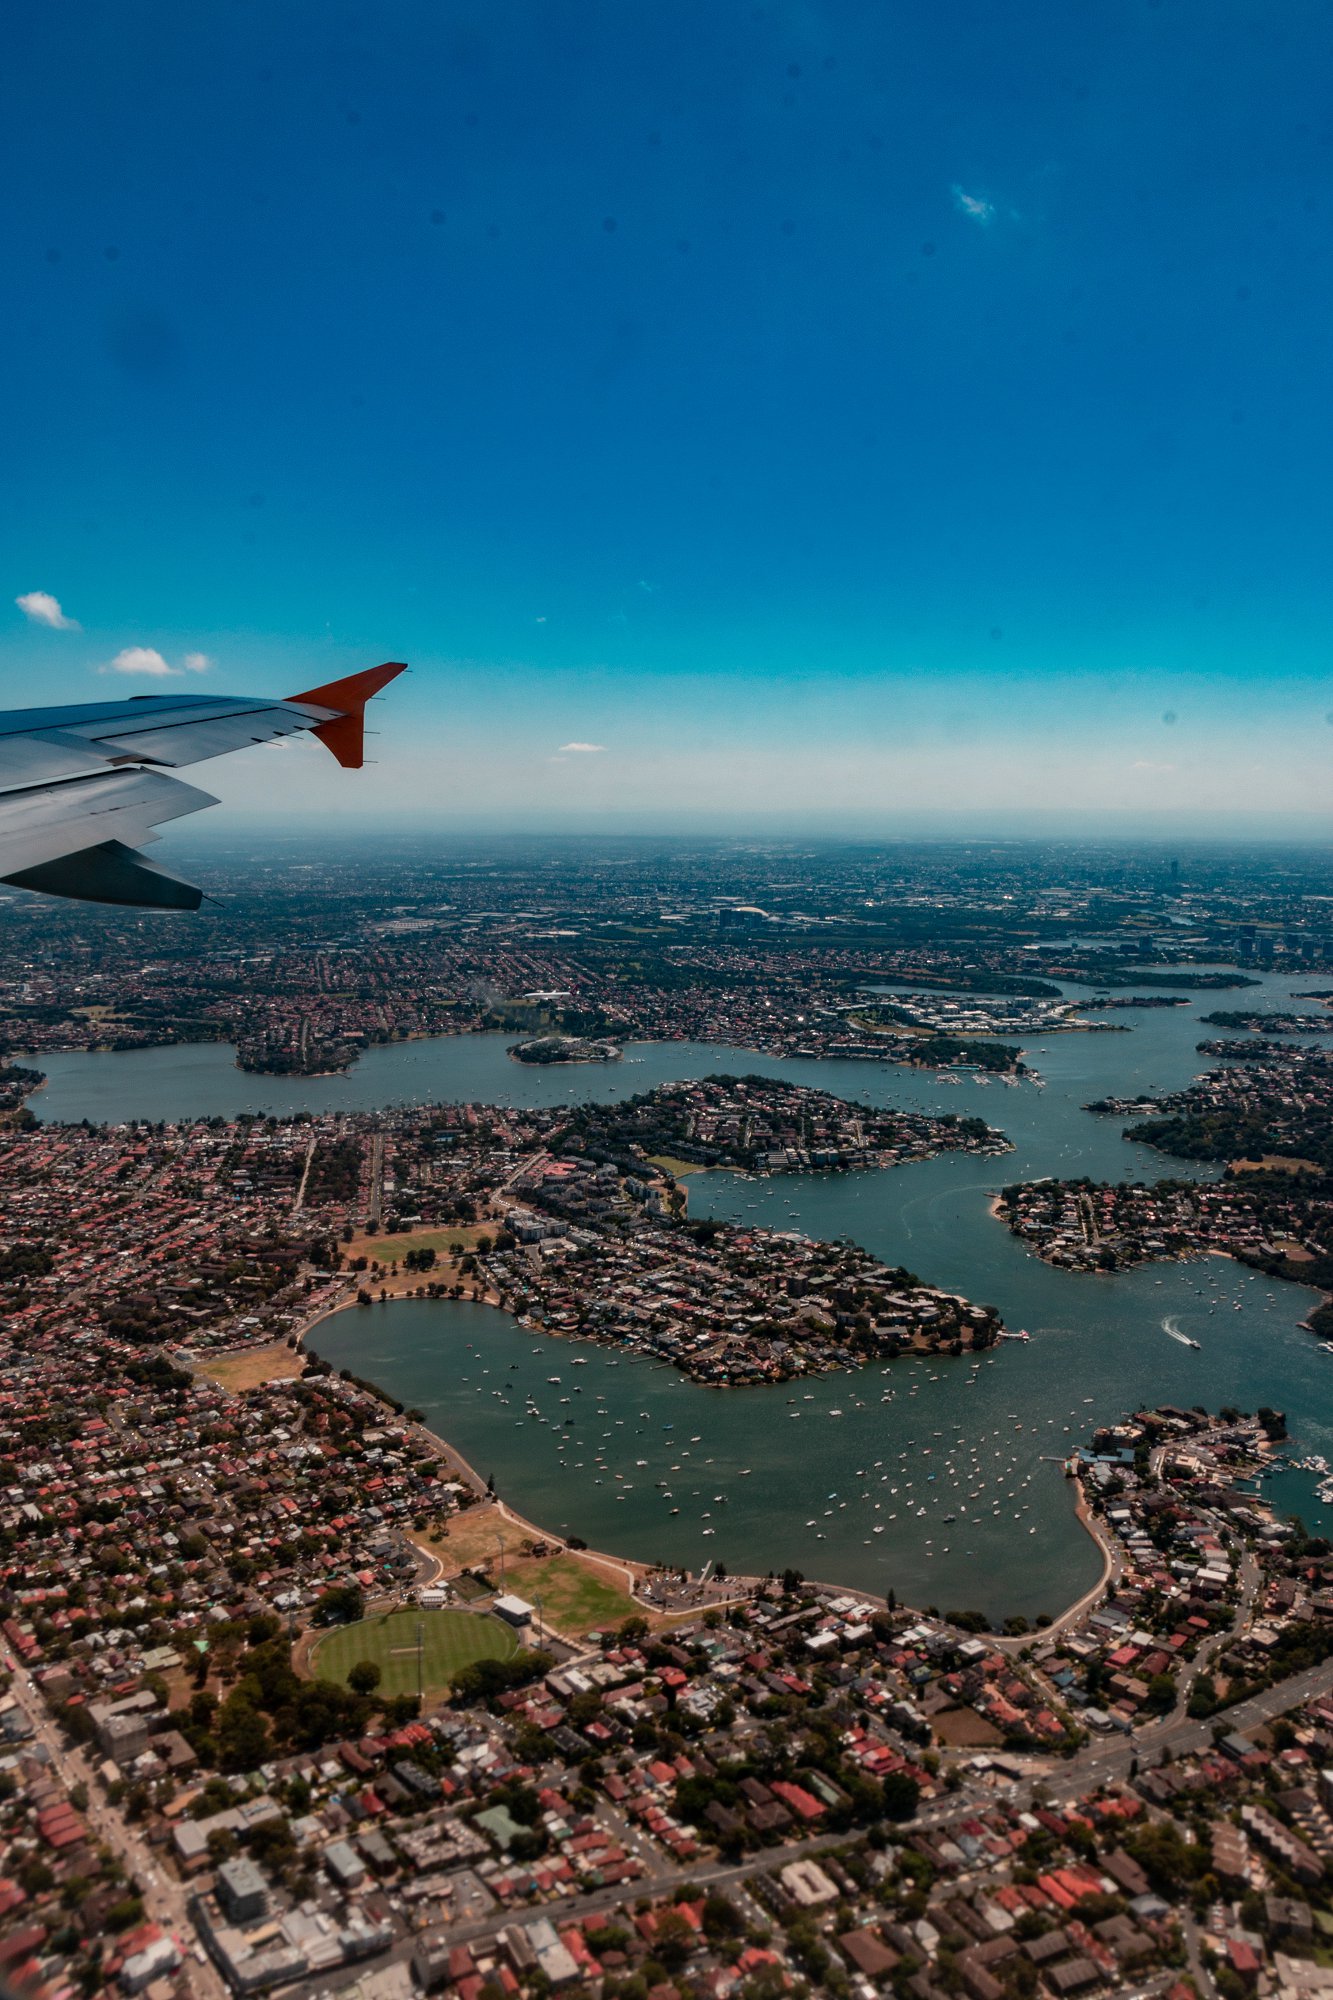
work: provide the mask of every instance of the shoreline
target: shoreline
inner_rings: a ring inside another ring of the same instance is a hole
[[[422,1434],[446,1465],[457,1467],[465,1482],[483,1503],[488,1498],[511,1524],[525,1530],[560,1553],[588,1563],[635,1574],[641,1584],[653,1569],[637,1557],[617,1555],[590,1547],[574,1550],[560,1533],[543,1528],[487,1488],[486,1482],[455,1445],[426,1423],[402,1417],[410,1432]],[[1103,1561],[1099,1579],[1061,1612],[1052,1616],[1051,1624],[1011,1637],[994,1630],[987,1635],[996,1645],[1016,1649],[1063,1629],[1097,1600],[1113,1571],[1113,1550],[1096,1525],[1079,1480],[1075,1474],[1075,1519],[1097,1548]],[[675,1617],[696,1617],[704,1611],[747,1601],[763,1579],[748,1575],[727,1578],[741,1588],[716,1599],[701,1600],[696,1608],[674,1614],[656,1614],[669,1623]],[[354,1295],[324,1310],[296,1335],[296,1353],[305,1353],[306,1342],[316,1327],[358,1303]],[[857,1586],[807,1578],[815,1588],[838,1591],[887,1609],[887,1597]],[[361,1378],[392,1409],[397,1400],[369,1375]],[[438,1553],[413,1540],[417,1548],[444,1566]],[[533,1328],[542,1338],[567,1338],[544,1328]],[[921,1607],[904,1606],[899,1600],[899,1607],[926,1616]],[[638,1589],[631,1583],[628,1594],[639,1603]],[[441,1304],[492,1302],[436,1300]]]
[[[702,1583],[695,1584],[700,1594],[697,1604],[666,1612],[643,1602],[642,1588],[656,1573],[656,1567],[635,1556],[620,1555],[588,1545],[578,1549],[562,1534],[536,1523],[493,1490],[455,1444],[425,1422],[404,1417],[398,1420],[427,1444],[447,1473],[453,1474],[474,1494],[474,1505],[462,1511],[460,1518],[467,1518],[491,1505],[512,1528],[624,1588],[634,1609],[665,1628],[709,1610],[744,1605],[764,1580],[756,1576],[727,1577],[729,1588],[705,1597]],[[296,1354],[306,1355],[306,1342],[315,1328],[357,1304],[354,1296],[327,1308],[296,1335]],[[437,1565],[436,1581],[446,1578],[447,1560],[438,1549],[409,1534],[408,1539],[419,1552]],[[367,1376],[359,1379],[392,1409],[397,1402],[383,1386]],[[436,1300],[443,1304],[496,1302]],[[563,1643],[581,1644],[560,1632]]]
[[[951,1065],[941,1072],[938,1063],[891,1056],[880,1052],[760,1046],[662,1033],[626,1038],[615,1057],[575,1059],[544,1064],[523,1062],[506,1049],[506,1055],[521,1068],[530,1070],[599,1067],[642,1060],[626,1051],[686,1045],[774,1062],[818,1061],[870,1062],[912,1073],[924,1072],[957,1075],[961,1082],[973,1075],[1017,1085],[1038,1075],[1025,1062],[1026,1049],[1019,1047],[1017,1066],[1011,1070],[980,1070],[970,1065]],[[357,1050],[349,1063],[332,1069],[313,1071],[251,1070],[235,1059],[237,1044],[226,1036],[135,1042],[126,1046],[73,1044],[40,1050],[11,1049],[5,1060],[38,1067],[42,1058],[147,1054],[163,1050],[212,1048],[229,1049],[234,1057],[230,1067],[245,1076],[281,1083],[354,1076],[374,1052],[419,1043],[505,1037],[514,1033],[513,1028],[442,1028],[396,1034]],[[37,1091],[49,1084],[49,1073],[43,1072]],[[482,1103],[485,1099],[444,1101]],[[193,1122],[188,1114],[176,1122]],[[104,1124],[125,1122],[105,1119]]]
[[[506,1050],[507,1058],[522,1068],[535,1070],[560,1069],[585,1066],[608,1067],[624,1060],[623,1050],[617,1047],[613,1054],[595,1055],[562,1056],[544,1060],[526,1058],[520,1052],[521,1045],[516,1045]]]
[[[1226,1260],[1245,1270],[1257,1270],[1238,1251],[1213,1244],[1190,1245],[1177,1251],[1160,1251],[1132,1257],[1110,1269],[1063,1263],[1044,1254],[1042,1249],[1013,1228],[1006,1219],[1002,1195],[996,1192],[987,1198],[987,1209],[992,1218],[1000,1222],[1029,1255],[1050,1269],[1073,1277],[1110,1278],[1125,1276],[1153,1265],[1184,1265],[1210,1258]],[[1275,1283],[1295,1285],[1321,1293],[1320,1306],[1312,1307],[1306,1317],[1295,1322],[1299,1329],[1321,1337],[1310,1322],[1314,1313],[1333,1303],[1333,1294],[1305,1279],[1280,1272],[1266,1274]]]
[[[702,1579],[695,1586],[701,1592],[696,1605],[665,1613],[643,1604],[639,1592],[656,1568],[641,1559],[591,1547],[573,1548],[561,1533],[544,1528],[492,1491],[460,1449],[428,1424],[404,1417],[399,1420],[424,1440],[444,1466],[457,1472],[481,1506],[491,1503],[507,1523],[560,1554],[585,1564],[595,1573],[608,1571],[621,1578],[633,1604],[663,1626],[748,1601],[765,1579],[757,1574],[729,1575],[726,1582],[736,1587],[714,1597],[704,1597]],[[997,1649],[1015,1652],[1061,1633],[1092,1609],[1116,1575],[1117,1545],[1098,1524],[1079,1473],[1065,1473],[1075,1487],[1074,1519],[1099,1552],[1102,1567],[1096,1579],[1046,1625],[1032,1624],[1025,1633],[1010,1635],[992,1627],[985,1636]],[[888,1598],[866,1588],[824,1579],[806,1578],[813,1588],[845,1594],[887,1610]],[[358,1303],[354,1295],[323,1310],[295,1336],[297,1355],[305,1355],[307,1342],[316,1327]],[[413,1546],[437,1564],[437,1579],[445,1576],[445,1559],[411,1535]],[[397,1401],[382,1385],[367,1376],[359,1378],[392,1410]],[[898,1608],[919,1616],[928,1615],[924,1608],[898,1602]],[[530,1329],[544,1338],[560,1339],[568,1336],[542,1328]],[[445,1300],[436,1303],[495,1303]]]

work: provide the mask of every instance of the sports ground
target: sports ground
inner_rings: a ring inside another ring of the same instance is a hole
[[[318,1677],[345,1684],[349,1670],[359,1661],[371,1660],[381,1668],[380,1692],[385,1695],[416,1694],[418,1687],[418,1626],[422,1633],[421,1660],[423,1692],[447,1689],[460,1668],[483,1658],[507,1659],[519,1649],[515,1632],[495,1616],[455,1611],[406,1609],[335,1628],[319,1642],[312,1659],[312,1670]]]

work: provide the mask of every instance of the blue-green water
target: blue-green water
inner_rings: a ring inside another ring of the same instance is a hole
[[[1117,1012],[1128,1033],[1055,1035],[1027,1049],[1046,1086],[938,1082],[934,1076],[857,1062],[779,1061],[740,1051],[670,1043],[631,1046],[626,1063],[560,1072],[513,1065],[503,1036],[450,1037],[372,1050],[348,1077],[305,1080],[248,1079],[216,1045],[105,1056],[42,1056],[51,1083],[30,1102],[43,1118],[173,1118],[249,1109],[361,1109],[401,1102],[486,1101],[536,1105],[631,1094],[665,1080],[727,1070],[777,1074],[866,1101],[981,1114],[1010,1134],[1017,1151],[997,1160],[948,1155],[886,1173],[753,1179],[723,1173],[690,1178],[691,1212],[857,1240],[875,1252],[1002,1311],[1008,1327],[1029,1330],[1029,1344],[1007,1343],[981,1361],[907,1361],[775,1389],[707,1390],[654,1363],[530,1334],[493,1309],[412,1301],[343,1314],[319,1329],[315,1345],[331,1362],[374,1377],[446,1435],[527,1516],[616,1552],[745,1570],[787,1566],[923,1603],[1002,1614],[1058,1611],[1096,1577],[1098,1557],[1076,1521],[1057,1459],[1094,1424],[1147,1401],[1283,1407],[1301,1448],[1333,1456],[1333,1357],[1297,1326],[1316,1296],[1256,1277],[1219,1257],[1098,1278],[1055,1271],[1035,1259],[988,1212],[989,1197],[1008,1181],[1044,1174],[1122,1178],[1207,1173],[1122,1141],[1120,1119],[1094,1119],[1080,1107],[1094,1097],[1178,1088],[1205,1065],[1198,1014],[1220,1006],[1290,1007],[1303,982],[1282,976],[1237,996],[1204,994],[1182,1009]],[[1279,1503],[1326,1527],[1310,1475],[1286,1473],[1271,1483]],[[1202,1343],[1198,1353],[1169,1338],[1166,1318]]]

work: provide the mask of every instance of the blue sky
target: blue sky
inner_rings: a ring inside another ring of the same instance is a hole
[[[1165,809],[1327,812],[1332,703],[1329,536],[1333,17],[1321,0],[800,4],[395,0],[381,7],[314,0],[22,2],[6,16],[0,84],[5,182],[0,563],[0,700],[20,702],[148,691],[286,692],[386,657],[416,668],[381,706],[380,766],[343,786],[312,745],[211,768],[224,797],[263,805],[281,753],[293,810],[597,824],[606,816],[870,816],[929,808],[1099,808],[1130,820]]]

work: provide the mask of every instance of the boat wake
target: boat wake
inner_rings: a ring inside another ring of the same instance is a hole
[[[1177,1317],[1173,1314],[1164,1317],[1161,1323],[1163,1331],[1171,1338],[1177,1342],[1193,1350],[1199,1350],[1200,1343],[1186,1334],[1180,1329]]]

